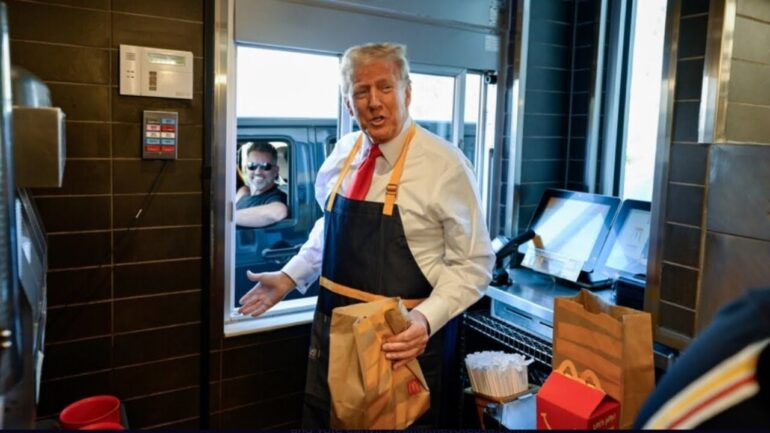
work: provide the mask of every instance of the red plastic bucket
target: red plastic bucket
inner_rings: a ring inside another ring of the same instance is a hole
[[[100,423],[89,424],[79,429],[81,430],[125,430],[125,428],[120,424],[112,422],[98,422]]]
[[[109,395],[100,395],[86,398],[75,402],[63,409],[59,416],[59,421],[63,429],[79,429],[90,424],[101,423],[120,423],[120,401],[117,397]]]

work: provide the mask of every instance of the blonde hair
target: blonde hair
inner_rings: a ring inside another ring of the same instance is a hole
[[[341,91],[343,95],[347,95],[352,84],[352,75],[354,70],[358,67],[371,61],[380,60],[392,61],[397,67],[400,73],[400,80],[407,85],[410,83],[409,72],[409,65],[406,55],[406,46],[401,44],[385,42],[386,43],[370,43],[351,47],[346,50],[342,58],[340,71],[342,80]]]

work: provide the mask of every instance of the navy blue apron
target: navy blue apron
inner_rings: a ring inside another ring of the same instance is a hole
[[[394,203],[406,154],[415,130],[414,123],[410,129],[387,189],[385,203],[371,202],[348,199],[337,192],[353,158],[360,148],[362,136],[359,137],[347,160],[336,185],[328,198],[325,213],[325,240],[320,291],[314,316],[309,354],[302,423],[303,428],[329,428],[330,416],[330,399],[327,381],[329,337],[332,310],[337,307],[369,300],[359,296],[353,297],[344,295],[334,288],[341,286],[377,296],[400,297],[405,300],[420,300],[428,297],[433,289],[417,264],[408,246],[398,208]],[[412,427],[436,427],[441,425],[440,404],[443,393],[456,391],[442,388],[443,384],[455,382],[448,377],[451,364],[442,359],[442,355],[454,356],[458,321],[454,320],[430,337],[425,352],[417,358],[431,392],[431,407]]]

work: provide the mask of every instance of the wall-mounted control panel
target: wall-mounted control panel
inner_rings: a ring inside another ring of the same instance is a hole
[[[128,45],[120,45],[120,95],[146,96],[189,99],[193,98],[193,57],[192,52]]]
[[[143,116],[142,139],[142,155],[143,159],[177,159],[178,138],[179,134],[178,119],[178,112],[154,111],[144,111]]]

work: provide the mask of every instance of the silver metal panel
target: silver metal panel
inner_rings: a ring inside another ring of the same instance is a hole
[[[725,136],[730,142],[739,143],[770,143],[770,106],[762,106],[745,104],[741,104],[734,102],[730,102],[726,109],[725,118]]]
[[[509,154],[507,187],[505,193],[506,210],[509,214],[505,221],[504,230],[505,234],[509,236],[516,235],[519,217],[519,199],[518,188],[521,183],[524,122],[526,89],[530,23],[530,0],[519,0],[516,14],[514,43],[515,49],[513,63],[513,77],[511,93],[511,121],[509,133],[511,147]],[[499,118],[498,128],[504,125],[503,105],[498,105]],[[501,84],[497,87],[502,90],[505,86]]]
[[[607,86],[605,96],[604,134],[603,139],[604,145],[602,149],[601,180],[598,190],[599,194],[610,195],[615,195],[614,186],[618,184],[615,180],[615,170],[617,158],[618,140],[622,140],[621,155],[625,155],[625,134],[619,136],[618,127],[626,124],[625,113],[620,114],[620,101],[621,93],[628,92],[630,86],[626,84],[626,88],[621,88],[624,59],[622,41],[625,40],[626,28],[627,2],[623,0],[612,2],[610,9],[609,55],[607,61]],[[622,114],[624,119],[622,123],[618,121]],[[629,56],[629,61],[633,57]]]
[[[407,44],[410,61],[418,63],[450,66],[483,70],[497,70],[500,38],[496,29],[433,19],[407,14],[390,14],[339,2],[326,2],[318,1],[292,2],[273,0],[236,0],[235,37],[238,42],[281,47],[295,47],[329,53],[341,53],[350,46],[371,41],[389,41]],[[479,3],[479,7],[485,7],[485,3]]]
[[[733,57],[765,64],[770,64],[770,49],[770,23],[759,21],[741,16],[735,17],[734,34],[734,42]],[[728,4],[735,1],[736,0],[728,0]]]
[[[708,182],[707,230],[770,241],[770,169],[770,146],[756,145],[731,145],[715,145],[711,147],[710,166]],[[706,263],[706,267],[712,264]]]
[[[742,0],[737,3],[737,14],[750,16],[766,22],[770,22],[770,2],[766,0]]]
[[[418,1],[410,0],[347,0],[343,1],[323,0],[324,3],[353,4],[400,13],[408,13],[414,15],[436,19],[453,21],[487,27],[496,27],[499,13],[499,0],[422,0]]]
[[[734,42],[733,38],[736,23],[735,12],[735,0],[710,1],[704,69],[701,94],[698,133],[698,142],[703,143],[717,143],[726,141],[725,130],[725,118],[728,101],[728,90],[730,78]]]
[[[588,128],[586,134],[586,148],[584,182],[589,193],[597,192],[597,180],[599,149],[599,138],[601,134],[602,101],[602,92],[604,79],[605,47],[607,35],[607,28],[608,0],[601,0],[599,10],[594,25],[595,32],[594,47],[594,54],[595,63],[592,69],[592,75],[590,99],[588,113]]]
[[[770,286],[770,271],[768,267],[770,260],[770,242],[733,236],[717,233],[709,232],[706,237],[706,254],[697,319],[697,329],[701,331],[711,320],[720,307],[739,296],[745,289]]]
[[[663,262],[666,207],[670,165],[669,160],[673,121],[674,94],[676,82],[676,75],[681,5],[681,0],[668,0],[666,31],[664,39],[664,55],[662,61],[660,112],[655,162],[655,171],[651,209],[650,249],[648,258],[647,283],[645,294],[645,310],[652,314],[656,340],[673,347],[680,348],[686,344],[686,339],[660,332],[658,325],[658,304],[660,299],[661,277]]]
[[[225,293],[225,301],[223,305],[224,317],[228,317],[232,303],[230,287],[234,284],[232,259],[234,255],[234,245],[232,221],[232,196],[226,192],[235,191],[235,178],[231,174],[233,170],[228,170],[228,161],[235,153],[235,86],[229,83],[235,83],[235,50],[233,42],[233,0],[216,0],[214,16],[216,31],[214,45],[216,49],[212,54],[214,58],[214,71],[215,77],[211,134],[212,150],[212,198],[213,202],[211,259],[212,265],[210,286],[212,293]]]
[[[728,92],[731,103],[747,103],[757,105],[770,106],[770,64],[763,64],[755,63],[736,58],[732,58],[731,73],[732,80],[730,80]]]

